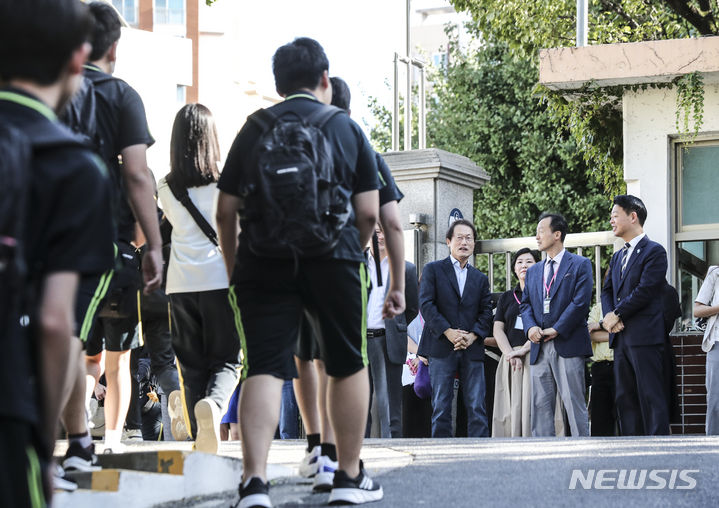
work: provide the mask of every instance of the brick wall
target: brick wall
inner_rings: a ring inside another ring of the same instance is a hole
[[[705,372],[706,355],[701,349],[702,335],[694,334],[690,335],[671,335],[676,362],[676,381],[681,419],[680,424],[672,424],[672,434],[704,434],[705,430],[706,401]]]

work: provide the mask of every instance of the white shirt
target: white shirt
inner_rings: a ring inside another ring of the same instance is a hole
[[[367,327],[370,329],[385,329],[385,324],[382,315],[382,311],[386,294],[386,288],[389,283],[388,257],[386,256],[380,263],[382,286],[377,286],[377,280],[376,263],[370,252],[368,266],[369,273],[372,284],[372,289],[368,299],[367,316]]]
[[[631,244],[628,250],[626,261],[626,263],[628,266],[629,260],[637,245],[646,235],[645,233],[641,233],[641,234],[635,237],[627,243]]]
[[[719,267],[711,266],[709,271],[695,299],[696,302],[709,306],[719,305],[719,291],[716,291],[717,281],[719,277]],[[717,325],[717,320],[719,315],[715,315],[709,316],[704,336],[701,347],[704,352],[709,352],[714,344],[719,340],[719,325]]]
[[[547,258],[545,262],[544,269],[544,285],[549,286],[552,282],[551,280],[547,280],[548,278],[550,263],[550,261],[554,261],[554,275],[558,272],[560,264],[567,249],[563,249],[553,258]]]
[[[175,199],[164,178],[158,182],[158,195],[163,210],[173,227],[171,238],[172,246],[167,276],[166,293],[197,292],[228,288],[228,279],[224,261],[219,248],[212,244],[196,223],[185,207]],[[216,183],[204,186],[188,188],[188,193],[192,201],[208,222],[217,230],[215,218],[216,204],[219,193]]]
[[[455,272],[459,289],[460,295],[462,297],[466,281],[468,269],[467,270],[468,261],[462,269],[460,261],[450,255]]]

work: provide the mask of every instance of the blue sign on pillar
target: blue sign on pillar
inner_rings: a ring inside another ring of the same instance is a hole
[[[458,208],[453,208],[455,209],[452,209],[449,215],[448,223],[448,227],[452,225],[452,223],[456,221],[457,220],[462,219],[464,218],[462,213],[461,212]]]

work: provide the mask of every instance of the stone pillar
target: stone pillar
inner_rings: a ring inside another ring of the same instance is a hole
[[[410,222],[410,214],[413,222],[418,221],[426,224],[422,229],[418,271],[428,262],[446,257],[449,253],[445,239],[446,232],[450,222],[450,216],[457,219],[459,214],[464,218],[473,222],[473,192],[489,181],[489,175],[468,158],[460,155],[435,148],[396,152],[389,152],[382,154],[393,175],[398,186],[405,196],[399,205],[403,229],[412,231],[415,225]],[[412,259],[412,252],[406,252],[406,259]]]

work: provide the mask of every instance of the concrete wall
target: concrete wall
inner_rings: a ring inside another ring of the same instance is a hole
[[[117,64],[114,75],[126,81],[137,90],[143,101],[146,110],[150,131],[157,142],[147,151],[148,163],[158,179],[169,171],[169,147],[172,124],[176,113],[180,106],[177,95],[177,85],[189,86],[192,82],[192,42],[188,39],[123,27],[118,50]]]
[[[624,97],[623,104],[624,158],[624,175],[628,192],[639,196],[645,203],[648,209],[648,218],[645,225],[645,230],[650,237],[664,246],[670,255],[670,273],[673,265],[672,202],[675,185],[672,167],[674,156],[672,148],[672,141],[678,138],[675,122],[676,114],[676,89],[649,89],[641,92],[627,92]],[[719,140],[719,86],[716,80],[707,80],[704,103],[704,123],[701,131],[702,135]]]

